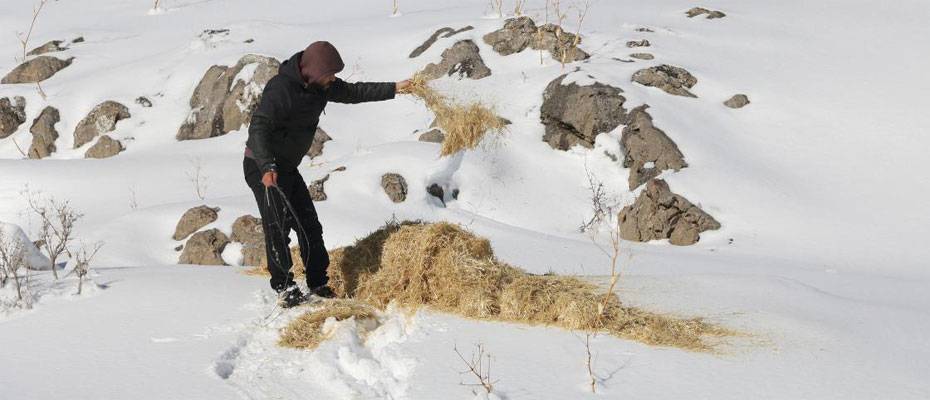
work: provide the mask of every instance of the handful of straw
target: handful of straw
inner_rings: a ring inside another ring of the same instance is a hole
[[[425,105],[434,113],[438,127],[443,130],[446,135],[440,151],[441,156],[448,156],[463,150],[476,148],[487,133],[502,135],[505,127],[504,120],[499,117],[488,107],[479,102],[470,103],[465,105],[453,103],[428,85],[429,80],[423,73],[417,73],[411,80],[411,85],[404,93],[410,94],[424,101]]]

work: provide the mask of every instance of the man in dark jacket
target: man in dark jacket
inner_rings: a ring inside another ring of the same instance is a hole
[[[323,297],[333,297],[333,292],[327,285],[328,254],[323,241],[322,228],[307,187],[297,168],[311,145],[321,114],[329,101],[340,103],[357,103],[393,99],[396,93],[407,88],[411,82],[370,82],[348,83],[334,76],[345,67],[338,52],[332,44],[322,41],[314,43],[281,64],[278,74],[267,83],[258,107],[252,116],[243,166],[246,181],[255,196],[260,211],[265,238],[267,263],[271,278],[271,287],[279,293],[282,306],[297,305],[304,298],[293,279],[288,235],[291,230],[296,231],[308,286],[313,294]]]

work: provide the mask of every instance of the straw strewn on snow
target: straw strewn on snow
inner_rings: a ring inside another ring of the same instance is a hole
[[[280,331],[279,345],[287,347],[306,349],[314,349],[332,333],[325,331],[325,323],[329,318],[333,318],[337,321],[341,321],[354,318],[356,323],[363,327],[375,325],[376,311],[372,306],[358,301],[350,300],[330,300],[325,302],[318,308],[304,314],[294,320]]]

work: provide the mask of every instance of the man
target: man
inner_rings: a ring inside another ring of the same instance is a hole
[[[393,99],[396,93],[409,87],[410,81],[374,83],[370,82],[348,83],[334,76],[345,68],[337,49],[329,42],[317,41],[281,64],[278,73],[266,85],[259,105],[252,116],[243,164],[245,179],[254,194],[261,216],[272,288],[278,292],[281,306],[289,307],[299,304],[304,297],[293,278],[288,236],[291,230],[296,231],[308,286],[312,294],[323,297],[334,297],[333,291],[327,286],[328,254],[323,241],[322,228],[307,187],[297,168],[311,145],[321,114],[329,101],[341,103],[357,103]]]

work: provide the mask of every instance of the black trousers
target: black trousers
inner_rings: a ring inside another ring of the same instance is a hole
[[[309,193],[307,185],[297,170],[291,172],[279,171],[277,185],[293,208],[296,218],[288,209],[278,190],[273,187],[266,189],[261,180],[262,174],[254,159],[244,157],[243,168],[246,182],[254,194],[261,216],[265,238],[267,263],[271,278],[271,287],[279,291],[295,284],[290,270],[293,264],[289,249],[289,233],[293,229],[297,234],[301,258],[304,265],[307,283],[310,288],[326,285],[328,281],[326,272],[330,262],[322,237],[322,227]]]

